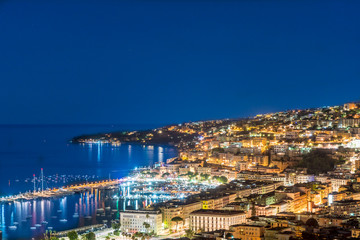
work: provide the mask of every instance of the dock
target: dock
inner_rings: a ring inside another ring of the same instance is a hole
[[[19,194],[0,198],[0,203],[5,203],[26,200],[24,201],[30,200],[46,198],[61,197],[74,194],[78,192],[82,192],[93,189],[108,189],[115,188],[126,179],[116,179],[114,180],[107,180],[88,183],[73,185],[60,188],[48,189],[48,190],[23,193]]]

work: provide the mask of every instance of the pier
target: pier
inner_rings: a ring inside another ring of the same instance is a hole
[[[77,192],[81,192],[92,189],[96,188],[97,189],[101,189],[103,188],[108,189],[116,187],[122,182],[126,179],[116,179],[114,180],[107,180],[95,182],[81,184],[68,186],[60,188],[57,188],[40,191],[29,192],[0,198],[0,203],[12,202],[16,201],[27,200],[33,200],[39,198],[64,197],[64,196],[73,194]]]

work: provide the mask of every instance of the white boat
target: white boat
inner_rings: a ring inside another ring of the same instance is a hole
[[[51,230],[53,229],[53,227],[49,227],[46,229]]]
[[[46,221],[42,221],[42,225],[43,224],[45,225],[49,223]]]
[[[36,230],[36,227],[30,227],[31,230]]]
[[[74,214],[73,216],[74,218],[78,218],[79,216],[79,214]]]
[[[39,224],[35,224],[35,227],[41,227],[43,225]]]
[[[63,223],[66,223],[67,221],[67,219],[60,219],[59,221]]]
[[[9,226],[9,229],[12,230],[16,230],[17,228],[17,226]]]

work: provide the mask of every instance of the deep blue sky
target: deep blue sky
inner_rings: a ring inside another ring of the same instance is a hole
[[[359,99],[360,79],[360,1],[269,0],[225,1],[172,1],[70,0],[30,0],[2,0],[0,4],[0,123],[168,123],[194,120],[242,117],[264,112],[338,104]]]

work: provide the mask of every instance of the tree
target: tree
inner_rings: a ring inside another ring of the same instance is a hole
[[[153,178],[158,175],[160,174],[156,172],[150,172],[149,175]]]
[[[88,240],[96,240],[96,237],[95,233],[91,232],[90,232],[86,234],[85,235],[85,239]]]
[[[67,236],[69,239],[70,240],[77,240],[78,239],[78,235],[76,231],[70,231],[67,235]]]
[[[218,181],[223,184],[227,183],[228,181],[228,179],[224,176],[220,176],[222,177],[219,177]]]
[[[185,232],[185,237],[190,238],[188,239],[192,239],[193,235],[194,237],[195,232],[194,231],[190,229],[186,229]]]
[[[183,219],[181,217],[177,216],[173,218],[172,217],[171,221],[176,223],[176,233],[178,228],[178,223],[181,222],[183,222]]]
[[[148,232],[148,234],[150,238],[156,236],[155,232],[154,231],[153,229],[149,234]]]
[[[144,222],[143,225],[145,228],[147,233],[150,227],[150,224],[146,222]]]
[[[320,226],[319,225],[316,219],[312,218],[309,218],[306,222],[305,224],[310,227],[316,228]]]
[[[225,237],[226,239],[230,239],[234,238],[232,232],[231,234],[230,232],[226,234]]]
[[[220,148],[214,148],[212,149],[212,153],[224,153],[225,152],[224,148],[222,148],[218,147]]]
[[[323,151],[319,150],[314,150],[309,153],[303,156],[303,158],[296,167],[305,168],[307,168],[308,173],[313,174],[326,173],[333,170],[335,165],[337,162],[335,158]]]
[[[41,240],[49,240],[47,239],[52,240],[59,240],[59,238],[55,236],[51,236],[49,237],[45,234],[44,233],[44,238]]]
[[[112,228],[115,230],[119,230],[121,226],[121,224],[116,222],[113,222],[112,224]]]
[[[186,174],[190,180],[194,178],[197,174],[190,171]]]
[[[224,184],[228,182],[228,179],[224,176],[219,176],[221,177],[215,176],[214,175],[213,179],[216,180],[221,183]]]
[[[208,180],[210,176],[209,174],[205,174],[201,173],[200,176],[202,180]]]
[[[120,235],[120,231],[119,230],[121,226],[121,224],[117,222],[113,222],[112,225],[112,227],[114,230],[113,234],[116,236],[119,236]]]
[[[167,173],[167,172],[163,174],[162,173],[162,178],[167,178],[170,174],[171,173]]]
[[[143,239],[144,238],[144,234],[140,232],[137,232],[133,234],[133,237],[136,237],[133,239],[139,239],[137,238]]]

